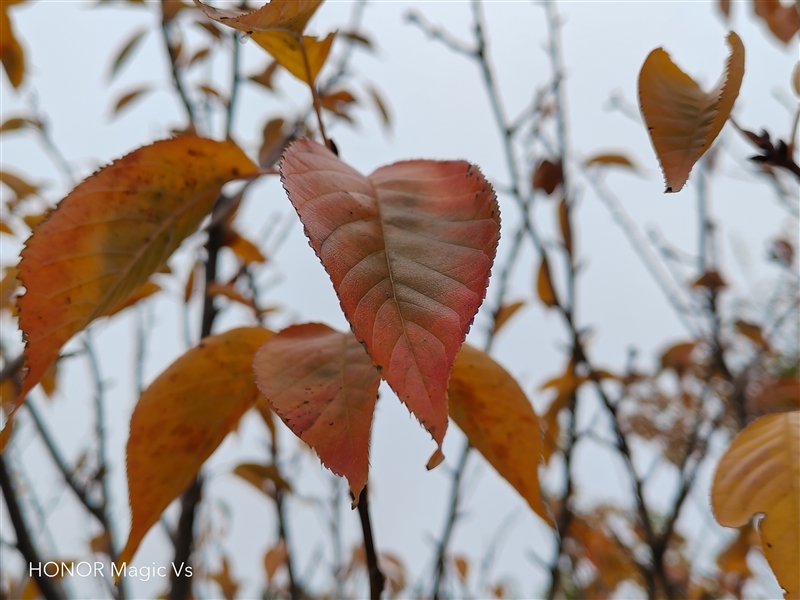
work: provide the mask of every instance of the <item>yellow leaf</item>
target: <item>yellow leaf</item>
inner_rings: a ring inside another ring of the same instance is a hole
[[[14,235],[13,231],[10,227],[5,221],[5,220],[0,219],[0,232],[10,234],[10,235]]]
[[[313,83],[324,64],[330,51],[335,34],[331,33],[321,41],[307,35],[302,37],[302,47],[298,40],[292,33],[281,30],[257,32],[252,35],[252,39],[275,58],[280,65],[301,81],[309,83],[309,78],[303,51],[304,46],[310,72],[310,82]]]
[[[19,287],[18,272],[17,267],[7,267],[4,271],[3,277],[0,281],[0,310],[8,308],[13,309],[12,297]]]
[[[503,326],[518,310],[524,306],[525,302],[523,301],[517,301],[510,304],[501,305],[498,309],[494,317],[494,330],[496,334]]]
[[[178,359],[142,393],[131,419],[130,436],[127,445],[127,474],[132,517],[131,531],[125,548],[118,561],[125,562],[132,559],[141,541],[166,507],[183,491],[196,475],[202,465],[230,431],[236,428],[240,418],[255,403],[258,393],[251,365],[257,349],[274,334],[264,328],[240,328],[206,338]]]
[[[616,166],[627,167],[635,170],[636,168],[631,160],[621,154],[609,153],[607,154],[600,154],[588,159],[584,162],[584,166],[588,167],[591,166]]]
[[[245,297],[235,287],[232,283],[224,284],[213,282],[206,287],[206,295],[210,297],[221,295],[250,308],[256,310],[253,300]]]
[[[451,375],[448,391],[448,406],[450,416],[467,437],[469,441],[495,469],[498,473],[512,485],[528,503],[534,512],[550,524],[550,519],[541,500],[538,479],[538,466],[541,453],[541,435],[537,417],[528,399],[513,377],[487,354],[464,343],[458,354]]]
[[[467,558],[463,556],[458,556],[453,559],[457,571],[462,582],[465,582],[468,576],[469,568],[469,564]]]
[[[539,269],[537,279],[537,292],[540,299],[547,307],[551,307],[558,306],[558,302],[552,282],[548,260],[544,254]]]
[[[754,343],[765,350],[769,350],[769,345],[764,337],[760,326],[743,320],[735,320],[734,325],[738,332],[749,339]]]
[[[233,230],[226,240],[225,245],[231,249],[239,258],[244,264],[257,263],[263,263],[266,259],[257,246]]]
[[[694,80],[673,63],[670,57],[663,49],[659,48],[650,53],[641,70],[639,77],[639,92],[640,106],[665,177],[667,192],[677,192],[683,187],[693,166],[710,147],[729,117],[740,88],[744,73],[745,57],[744,47],[738,35],[731,31],[727,39],[731,51],[721,83],[716,89],[709,93],[704,92]]]
[[[0,133],[18,130],[27,127],[32,127],[38,129],[42,129],[42,123],[37,120],[24,117],[10,117],[0,125]]]
[[[16,195],[16,200],[19,201],[31,195],[36,195],[40,188],[40,186],[34,185],[26,181],[20,177],[5,171],[0,171],[0,181],[11,189]]]
[[[263,132],[263,140],[259,150],[259,165],[263,168],[270,168],[279,160],[282,154],[291,138],[291,130],[287,131],[284,128],[284,120],[280,118],[270,120],[266,123]]]
[[[270,488],[266,484],[268,480],[277,488],[288,492],[292,491],[291,486],[281,475],[277,465],[272,464],[268,465],[264,465],[249,463],[243,463],[234,468],[233,473],[246,481],[263,493],[267,493]]]
[[[765,555],[779,582],[786,592],[786,598],[800,598],[800,571],[797,567],[800,562],[800,493],[800,410],[761,417],[751,423],[734,438],[717,468],[712,487],[711,498],[714,515],[719,523],[727,527],[742,527],[758,512],[765,515],[759,523],[759,532]]]
[[[26,244],[19,267],[19,278],[27,291],[17,302],[20,309],[20,327],[26,335],[26,363],[29,368],[18,402],[35,386],[68,340],[94,320],[124,303],[198,226],[211,209],[223,185],[233,179],[256,175],[257,167],[232,143],[187,137],[163,141],[137,150],[100,171],[77,186],[37,228]]]
[[[21,46],[15,36],[12,24],[6,9],[12,4],[5,1],[0,4],[0,59],[10,82],[15,88],[19,88],[23,80],[25,68],[24,61],[24,54]]]
[[[671,368],[681,377],[694,363],[692,359],[696,344],[691,342],[677,344],[671,347],[662,354],[661,359],[661,369],[664,370]]]

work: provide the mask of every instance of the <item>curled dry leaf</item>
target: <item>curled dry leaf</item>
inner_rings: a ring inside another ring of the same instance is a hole
[[[280,167],[282,180],[314,249],[330,276],[344,311],[358,340],[364,344],[373,362],[391,387],[441,446],[447,424],[447,383],[454,360],[485,294],[499,238],[499,210],[493,190],[476,167],[465,162],[409,161],[381,167],[366,178],[337,158],[330,150],[310,140],[298,140],[287,149]]]
[[[129,538],[119,559],[120,563],[131,560],[145,535],[167,507],[186,487],[198,473],[202,465],[230,432],[237,427],[240,417],[255,404],[258,394],[251,368],[253,357],[260,346],[274,334],[264,328],[240,328],[206,338],[179,358],[142,393],[131,419],[130,435],[127,445],[127,471],[132,520]]]
[[[800,562],[800,493],[800,410],[760,417],[751,423],[734,438],[716,470],[711,492],[711,501],[714,514],[720,524],[727,527],[742,527],[757,513],[765,513],[759,524],[759,533],[765,555],[779,582],[786,592],[786,598],[800,598],[800,571],[797,567]]]
[[[234,468],[233,473],[252,485],[262,493],[267,493],[271,489],[267,484],[269,481],[277,489],[288,492],[292,491],[291,485],[281,474],[277,465],[273,464],[264,465],[251,463],[243,463]]]
[[[78,185],[38,227],[26,244],[19,267],[19,277],[27,292],[17,301],[20,308],[20,326],[26,337],[26,364],[29,369],[18,400],[20,405],[28,391],[34,387],[67,341],[96,318],[108,314],[127,301],[167,259],[187,236],[194,232],[213,206],[224,183],[237,178],[255,176],[259,169],[232,143],[196,138],[180,138],[158,142],[137,150],[101,170]]]
[[[248,77],[248,79],[270,90],[274,90],[272,79],[279,65],[279,63],[275,60],[270,61],[262,72]]]
[[[542,443],[538,419],[528,399],[513,377],[485,352],[464,344],[459,353],[453,368],[448,391],[450,416],[467,437],[471,445],[475,447],[503,478],[511,484],[528,503],[532,510],[549,524],[551,520],[541,500],[538,479],[538,467],[540,460]]]
[[[721,82],[716,89],[708,93],[704,92],[694,80],[673,63],[668,54],[661,47],[651,52],[640,71],[638,89],[641,110],[666,181],[666,192],[677,192],[683,187],[693,166],[710,147],[728,119],[739,92],[744,73],[745,61],[744,47],[738,35],[732,31],[727,38],[731,50]]]
[[[275,412],[298,437],[314,448],[323,464],[336,474],[347,478],[354,496],[358,498],[367,481],[369,464],[368,455],[372,418],[381,378],[360,343],[351,333],[341,333],[322,324],[312,323],[289,327],[276,335],[258,351],[253,362],[258,387]]]

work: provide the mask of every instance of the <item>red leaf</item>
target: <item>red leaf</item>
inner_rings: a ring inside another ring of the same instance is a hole
[[[439,162],[421,160],[402,162],[383,167],[365,178],[324,147],[310,140],[300,140],[288,147],[281,164],[281,178],[314,249],[330,275],[344,311],[359,341],[363,342],[381,374],[441,447],[447,424],[447,385],[452,365],[485,293],[499,238],[499,210],[493,190],[476,167],[462,161]]]
[[[313,323],[293,326],[277,334],[257,352],[253,363],[257,385],[274,410],[295,434],[314,448],[323,463],[335,473],[348,479],[355,498],[359,496],[367,481],[369,464],[368,457],[371,424],[380,378],[360,343],[349,333],[341,333],[322,324]]]

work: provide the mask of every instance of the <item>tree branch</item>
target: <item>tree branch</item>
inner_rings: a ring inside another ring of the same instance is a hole
[[[24,519],[7,467],[4,456],[0,454],[0,485],[12,525],[17,539],[16,546],[29,566],[29,572],[37,584],[40,591],[46,600],[65,600],[66,596],[63,591],[53,578],[47,577],[43,572],[43,562],[41,556],[35,547]]]
[[[368,571],[370,584],[370,600],[379,600],[385,585],[385,577],[380,568],[374,542],[369,512],[368,497],[368,487],[365,486],[360,495],[358,503],[358,512],[360,519],[364,541],[364,545]]]

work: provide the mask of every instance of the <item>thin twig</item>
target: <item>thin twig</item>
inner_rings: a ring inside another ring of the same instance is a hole
[[[238,32],[234,30],[232,36],[232,40],[233,44],[231,62],[232,77],[230,94],[227,107],[226,118],[226,130],[225,128],[226,137],[230,137],[233,129],[236,102],[241,81],[240,70],[240,52],[241,43]]]
[[[0,485],[11,523],[17,539],[16,546],[29,566],[29,572],[37,584],[40,591],[46,600],[65,600],[66,596],[54,579],[45,575],[43,571],[44,563],[39,552],[34,545],[19,504],[13,484],[3,455],[0,455]]]
[[[162,37],[168,57],[174,86],[185,108],[189,122],[192,128],[196,129],[196,122],[193,108],[183,84],[178,63],[177,51],[170,38],[170,33],[169,29],[171,22],[165,18],[164,3],[170,0],[161,0],[162,12],[161,27]]]
[[[370,584],[370,600],[379,600],[385,585],[385,577],[380,568],[373,535],[369,511],[368,496],[368,487],[364,486],[358,501],[358,512],[360,519],[364,541],[364,545]]]

